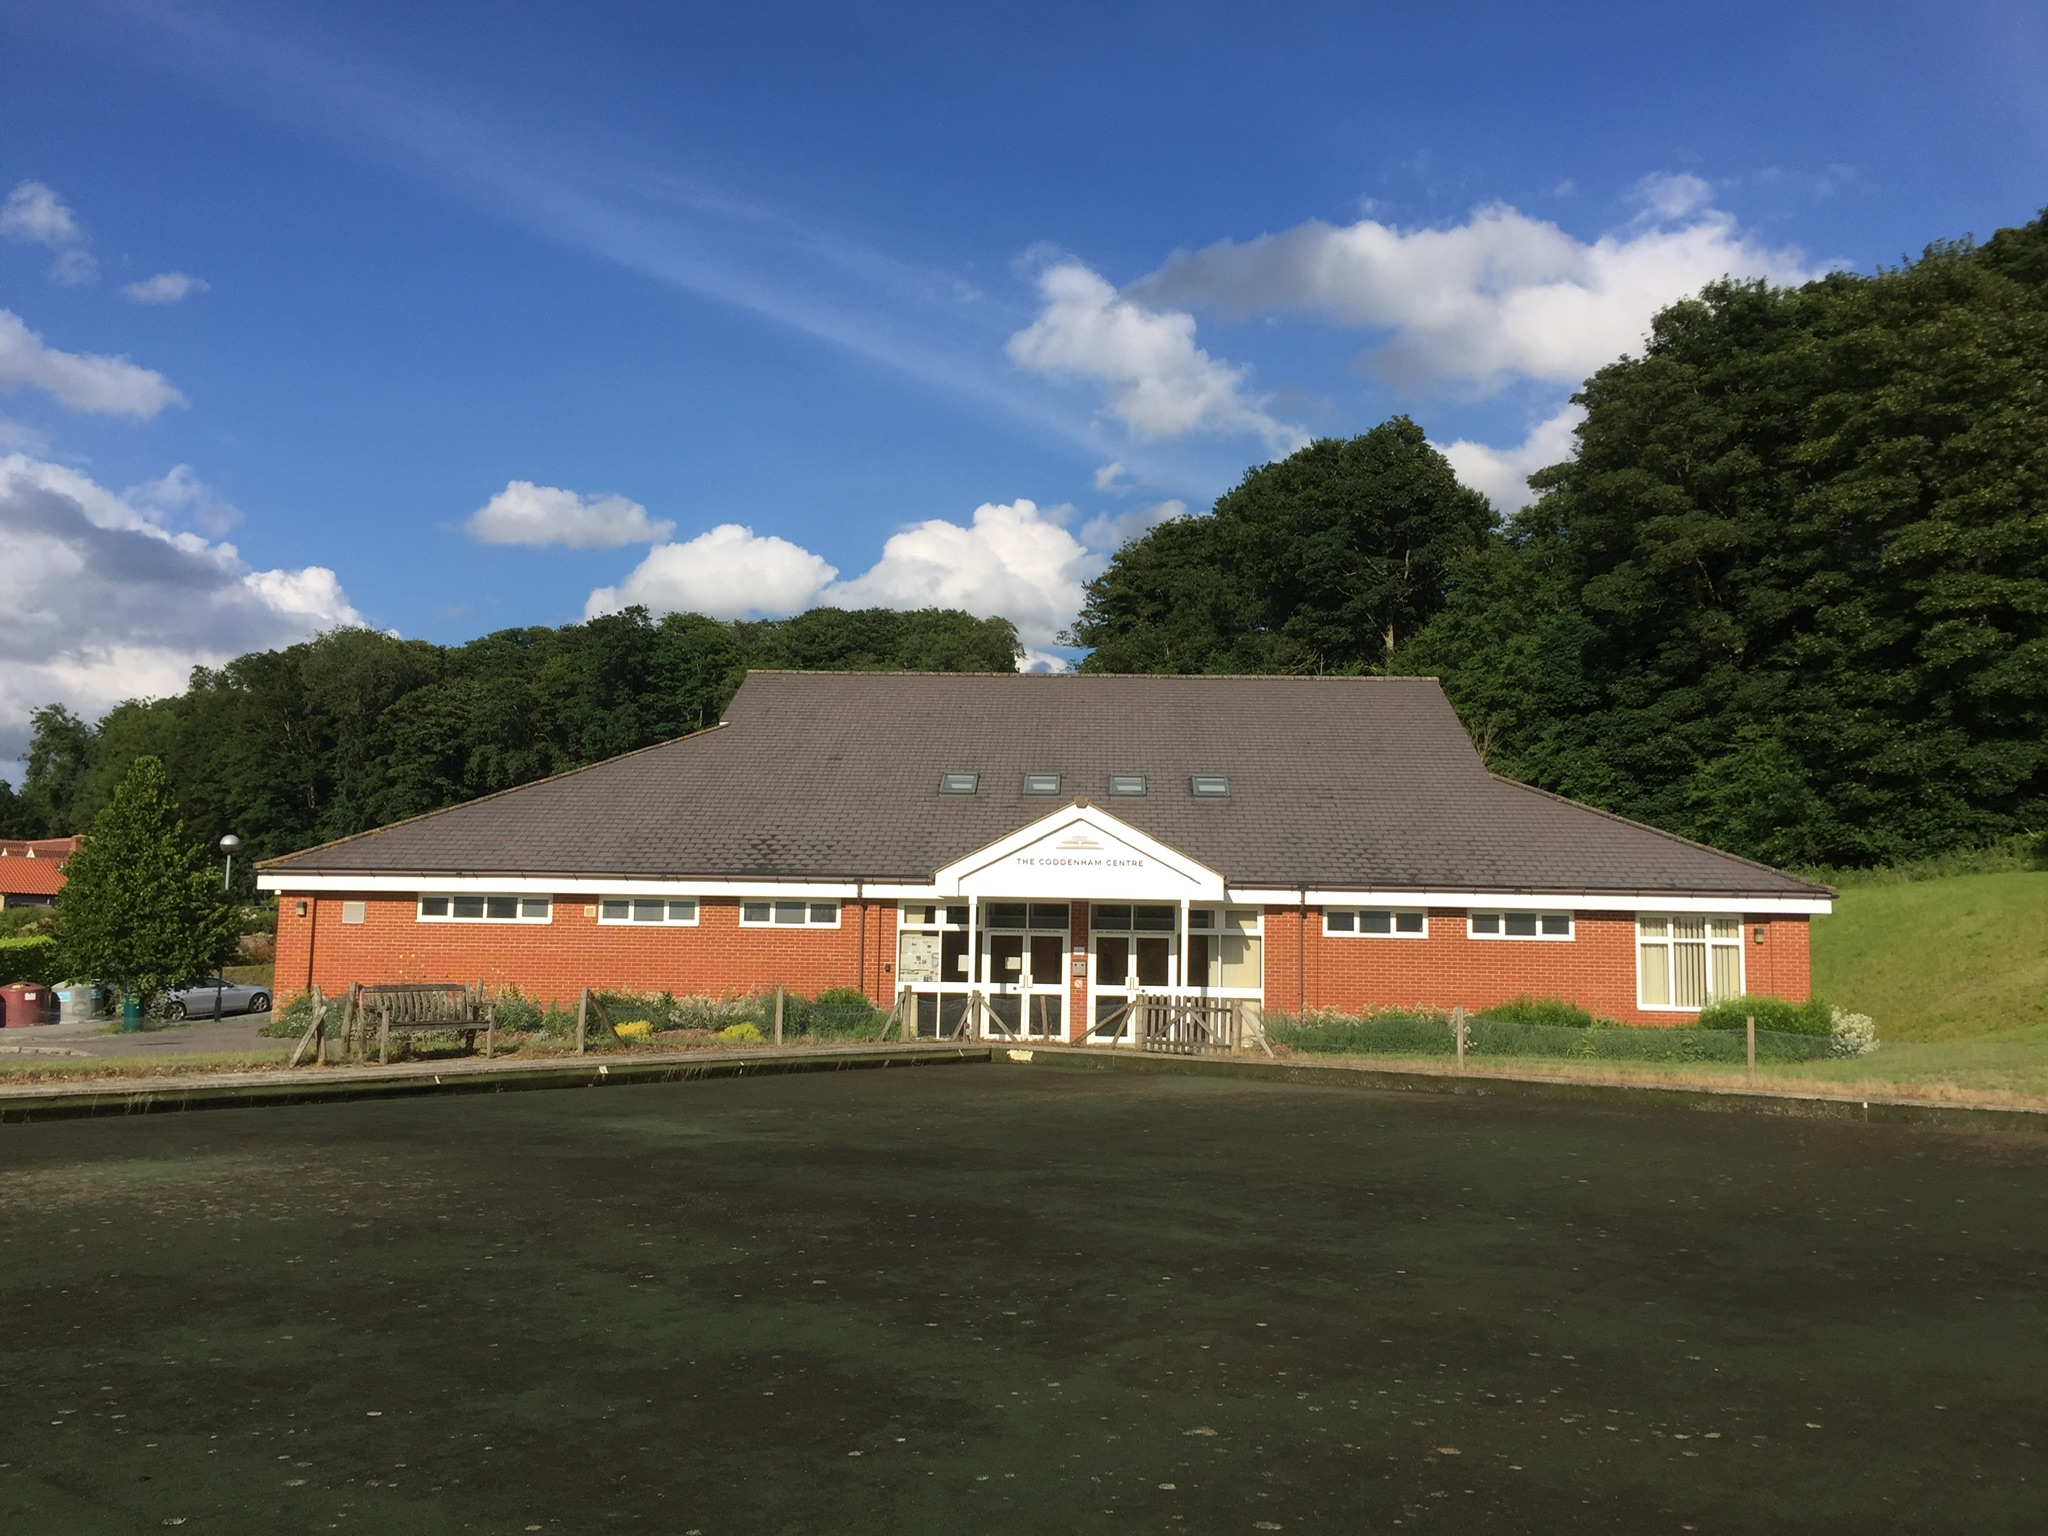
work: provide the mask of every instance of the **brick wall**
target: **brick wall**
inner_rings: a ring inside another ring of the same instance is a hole
[[[303,898],[286,893],[280,899],[275,990],[287,997],[315,982],[332,994],[351,982],[472,981],[516,986],[537,1001],[571,1003],[582,986],[686,994],[744,993],[781,984],[808,996],[834,986],[857,986],[885,1007],[895,993],[896,909],[894,902],[843,902],[839,928],[741,928],[738,900],[703,899],[698,926],[601,925],[582,897],[557,898],[549,924],[420,922],[413,897],[335,894]],[[1463,910],[1432,911],[1426,939],[1324,936],[1319,908],[1274,907],[1264,914],[1265,996],[1275,1010],[1484,1007],[1520,994],[1573,1001],[1599,1015],[1635,1023],[1671,1024],[1686,1015],[1637,1008],[1634,920],[1631,914],[1580,913],[1570,942],[1469,938]],[[1743,932],[1748,991],[1800,1001],[1809,995],[1809,924],[1805,916],[1746,917]],[[1087,1030],[1086,979],[1069,977],[1069,1025],[1075,1039]],[[1086,944],[1088,904],[1072,905],[1074,941]],[[343,924],[343,902],[363,901],[365,922]]]
[[[483,982],[488,986],[514,985],[537,1001],[571,1004],[582,987],[697,994],[745,993],[780,985],[809,996],[829,987],[857,986],[884,1002],[893,995],[896,913],[894,903],[844,901],[840,927],[741,928],[737,899],[703,899],[698,925],[599,924],[595,904],[577,896],[555,898],[551,923],[419,921],[414,897],[344,893],[280,897],[275,989],[286,998],[316,983],[332,995],[353,982]],[[362,924],[341,921],[348,900],[365,904]]]
[[[1470,938],[1464,910],[1431,910],[1425,938],[1325,936],[1319,908],[1268,908],[1265,919],[1267,1005],[1282,1011],[1328,1008],[1344,1011],[1407,1007],[1480,1009],[1518,995],[1569,1000],[1601,1016],[1633,1023],[1671,1025],[1688,1015],[1638,1007],[1634,914],[1577,913],[1570,941]],[[1747,991],[1799,1001],[1809,996],[1809,922],[1805,916],[1745,917],[1743,929]]]

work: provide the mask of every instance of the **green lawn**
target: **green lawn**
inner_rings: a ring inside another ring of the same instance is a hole
[[[2048,871],[1961,875],[1906,883],[1851,886],[1840,893],[1833,916],[1814,919],[1813,984],[1816,995],[1874,1018],[1885,1044],[1998,1039],[2000,1044],[2026,1042],[2048,1050]]]

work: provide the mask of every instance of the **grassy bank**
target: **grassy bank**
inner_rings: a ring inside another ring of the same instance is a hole
[[[1873,1017],[1887,1046],[2004,1038],[2048,1050],[2048,871],[2012,871],[1849,886],[1840,891],[1834,914],[1814,920],[1813,983],[1816,994]]]

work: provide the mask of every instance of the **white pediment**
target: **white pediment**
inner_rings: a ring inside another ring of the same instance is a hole
[[[1224,894],[1223,877],[1092,805],[1070,805],[937,872],[935,888],[946,895],[1092,900],[1221,900]]]

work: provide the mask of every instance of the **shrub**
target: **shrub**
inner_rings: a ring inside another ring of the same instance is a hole
[[[1456,1048],[1447,1017],[1425,1013],[1387,1012],[1355,1017],[1320,1009],[1292,1018],[1269,1010],[1263,1023],[1270,1042],[1308,1053],[1366,1055],[1392,1053],[1449,1054]]]
[[[48,933],[27,936],[0,939],[0,986],[21,983],[54,984],[57,980],[57,941]]]
[[[275,1004],[269,1019],[258,1031],[260,1037],[296,1039],[302,1034],[312,1019],[312,997],[310,992],[300,992],[288,1000]],[[338,1009],[331,1005],[329,1014],[330,1026],[338,1020]]]
[[[1861,1057],[1875,1052],[1879,1045],[1874,1023],[1870,1016],[1836,1008],[1831,1010],[1832,1028],[1831,1032],[1836,1055],[1843,1057]]]
[[[1578,1005],[1558,999],[1535,999],[1524,994],[1481,1010],[1476,1017],[1495,1022],[1567,1028],[1591,1028],[1596,1022],[1594,1015]]]
[[[824,989],[812,1000],[816,1005],[828,1007],[862,1007],[872,1009],[873,1004],[870,998],[858,988],[847,986],[841,986]]]
[[[1747,1017],[1754,1017],[1759,1031],[1827,1037],[1833,1034],[1833,1011],[1828,1004],[1818,999],[1796,1004],[1778,998],[1742,996],[1709,1004],[1698,1016],[1698,1027],[1712,1030],[1744,1030]]]
[[[496,993],[493,1001],[497,1025],[501,1030],[517,1033],[538,1033],[554,1036],[573,1034],[575,1025],[575,1009],[550,1005],[544,1009],[536,1000],[527,997],[516,985],[506,985]]]
[[[743,1021],[728,1026],[717,1031],[717,1038],[730,1043],[751,1045],[765,1043],[765,1037],[758,1025],[750,1021]]]
[[[29,905],[0,909],[0,937],[19,937],[50,932],[54,924],[54,908]]]

